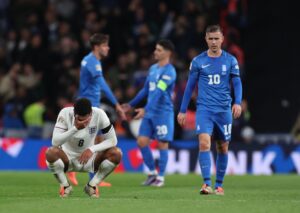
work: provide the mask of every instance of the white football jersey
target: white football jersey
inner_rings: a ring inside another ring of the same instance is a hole
[[[91,120],[87,127],[81,130],[77,130],[74,134],[70,136],[66,142],[61,145],[63,150],[65,150],[71,153],[77,154],[81,153],[86,149],[94,145],[94,142],[98,132],[110,126],[110,121],[108,117],[104,111],[100,108],[92,107],[92,115]],[[74,113],[74,107],[66,107],[61,110],[58,116],[55,126],[53,134],[60,134],[74,128],[74,122],[75,118]]]

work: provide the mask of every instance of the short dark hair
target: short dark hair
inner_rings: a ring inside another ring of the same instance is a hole
[[[75,115],[84,116],[90,114],[92,110],[92,106],[90,101],[86,98],[79,98],[79,100],[78,98],[74,104],[74,113]]]
[[[163,47],[163,48],[172,52],[174,52],[175,48],[174,44],[169,40],[165,39],[162,39],[158,41],[157,44]]]
[[[95,45],[99,45],[105,43],[109,41],[109,35],[100,33],[96,33],[92,35],[89,40],[91,47],[92,49]]]
[[[221,32],[223,35],[222,27],[221,29],[220,25],[209,25],[206,29],[206,33]]]

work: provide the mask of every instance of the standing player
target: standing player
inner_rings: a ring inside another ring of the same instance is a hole
[[[103,91],[110,102],[114,105],[116,110],[122,119],[126,119],[125,113],[120,105],[116,99],[113,93],[107,84],[104,78],[102,69],[101,60],[108,56],[109,49],[109,36],[104,34],[100,34],[96,33],[90,37],[90,43],[92,50],[89,54],[85,56],[81,62],[80,78],[79,97],[84,97],[90,100],[92,104],[92,106],[96,107],[100,107],[101,91]]]
[[[90,100],[93,107],[100,107],[101,91],[103,91],[110,102],[114,105],[116,110],[120,116],[122,120],[125,120],[126,118],[125,114],[122,108],[116,99],[113,93],[107,84],[104,78],[102,69],[101,60],[108,56],[109,50],[109,36],[104,34],[97,33],[90,36],[90,43],[92,50],[89,54],[85,56],[81,62],[80,78],[79,97],[84,97]],[[69,173],[69,178],[71,182],[75,185],[78,183],[74,173]],[[110,186],[110,183],[103,182],[100,186]],[[96,143],[100,143],[100,137],[96,137]],[[90,179],[94,175],[90,173]]]
[[[103,110],[92,106],[89,100],[85,98],[81,98],[76,101],[73,107],[67,107],[62,109],[58,116],[53,133],[52,142],[52,147],[49,148],[46,153],[46,161],[49,168],[57,179],[61,187],[60,192],[60,197],[68,197],[72,191],[72,187],[66,179],[65,172],[69,171],[88,172],[96,172],[94,176],[87,184],[83,190],[91,197],[99,197],[99,194],[97,184],[110,174],[120,162],[122,154],[120,150],[116,147],[117,141],[116,135],[113,127],[111,124],[109,119]],[[99,144],[94,144],[95,139],[98,131],[102,132],[104,140]]]
[[[124,104],[123,107],[127,112],[132,107],[136,106],[144,97],[147,97],[147,102],[145,109],[141,108],[134,110],[137,112],[136,119],[143,117],[138,136],[137,142],[143,157],[144,162],[150,171],[147,179],[142,185],[150,185],[160,187],[164,185],[164,175],[168,159],[168,144],[173,140],[174,128],[174,115],[172,99],[171,97],[173,92],[176,78],[176,71],[172,64],[170,64],[170,59],[171,55],[174,50],[174,45],[168,40],[158,40],[154,53],[154,57],[158,62],[149,68],[149,73],[143,88],[128,104]],[[160,154],[159,163],[159,173],[157,174],[153,157],[149,147],[150,139],[158,139],[158,146]]]
[[[179,124],[183,126],[186,120],[186,111],[194,88],[197,82],[198,88],[197,108],[196,117],[196,131],[198,135],[199,145],[199,161],[204,183],[199,194],[209,194],[213,193],[211,186],[211,176],[210,172],[211,166],[210,152],[211,144],[211,136],[213,135],[216,142],[217,153],[216,164],[216,174],[215,193],[222,196],[224,193],[222,186],[227,166],[228,158],[228,146],[231,139],[232,113],[234,118],[238,118],[241,114],[242,86],[239,74],[239,67],[236,58],[220,48],[224,39],[223,34],[219,25],[213,25],[207,27],[205,38],[208,46],[208,50],[195,57],[191,63],[189,76],[180,110],[180,112],[177,117]],[[234,102],[231,109],[232,98],[231,97],[231,82],[234,90]]]

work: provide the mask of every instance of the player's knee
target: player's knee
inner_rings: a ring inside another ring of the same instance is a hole
[[[228,151],[228,145],[230,145],[226,142],[219,141],[218,143],[217,141],[216,148],[216,149],[218,153],[226,154]]]
[[[160,150],[164,150],[168,149],[169,145],[169,142],[165,141],[164,142],[160,142],[158,143],[158,147]]]
[[[138,146],[141,148],[142,148],[148,145],[149,141],[148,138],[144,137],[138,137],[137,142]]]
[[[210,135],[205,133],[206,134],[201,134],[198,136],[199,142],[199,147],[200,151],[209,151],[211,147],[211,139]]]
[[[51,147],[47,149],[46,154],[46,160],[49,162],[53,162],[57,160],[59,155],[59,150],[60,152],[59,148],[55,147]]]
[[[199,146],[201,152],[202,151],[209,151],[211,147],[211,146],[210,142],[206,141],[200,141],[200,148]]]
[[[107,158],[107,159],[116,164],[119,164],[122,158],[122,152],[118,147],[114,147],[110,149],[109,149],[106,154]]]
[[[49,162],[47,159],[46,163],[51,172],[54,172],[52,173],[57,174],[59,172],[64,172],[66,171],[68,167],[66,167],[64,162],[60,159],[59,159],[54,162]]]
[[[115,162],[115,163],[119,164],[121,161],[122,157],[122,153],[121,149],[120,149],[116,147],[114,152]]]

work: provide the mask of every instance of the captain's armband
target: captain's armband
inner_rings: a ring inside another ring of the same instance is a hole
[[[165,91],[166,90],[168,85],[163,81],[161,80],[159,80],[157,86],[157,87],[163,91]]]

